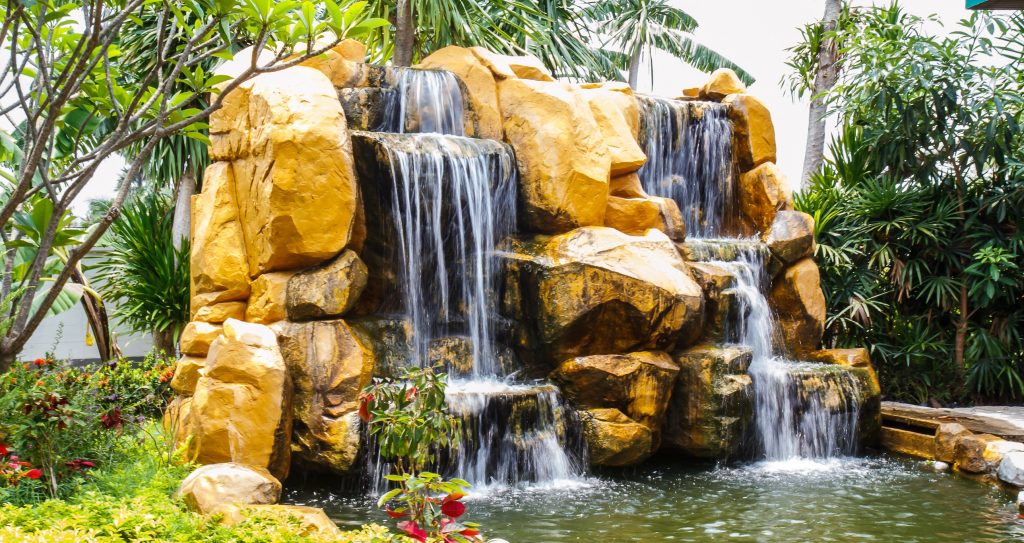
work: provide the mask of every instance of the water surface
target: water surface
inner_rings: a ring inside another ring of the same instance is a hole
[[[610,543],[668,541],[689,542],[735,541],[774,542],[999,542],[1024,541],[1024,521],[1017,516],[1011,492],[952,475],[933,472],[927,464],[903,458],[879,457],[872,458],[758,463],[726,468],[688,467],[657,462],[622,472],[513,490],[497,488],[484,489],[469,498],[467,519],[483,524],[487,537],[501,537],[513,543],[579,542]],[[372,500],[352,494],[309,489],[291,491],[287,501],[321,506],[342,526],[357,526],[370,521],[391,524],[375,508]]]

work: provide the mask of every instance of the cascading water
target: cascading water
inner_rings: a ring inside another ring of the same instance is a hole
[[[732,126],[727,115],[727,107],[719,104],[700,102],[685,102],[645,96],[637,98],[641,109],[641,143],[649,161],[638,171],[644,191],[654,196],[671,198],[679,205],[689,237],[706,238],[721,236],[729,220],[728,213],[732,207],[733,169]]]
[[[465,338],[470,346],[471,367],[452,367],[447,396],[449,407],[463,419],[463,433],[460,446],[449,453],[443,469],[477,486],[500,486],[573,479],[584,475],[586,448],[573,413],[565,407],[555,387],[540,383],[513,383],[507,364],[499,363],[496,302],[497,246],[515,231],[517,185],[515,160],[509,147],[498,142],[435,134],[406,135],[414,140],[414,145],[387,148],[391,170],[391,220],[394,231],[402,306],[411,324],[411,366],[431,364],[431,346],[451,337]],[[378,460],[368,462],[375,490],[384,489],[387,466]],[[418,111],[419,129],[437,125],[434,120],[425,121],[428,111]],[[461,127],[461,104],[458,119],[446,119],[443,124]],[[428,91],[421,91],[408,95],[419,101]],[[398,110],[416,109],[416,105],[400,104]]]
[[[465,135],[463,108],[463,98],[458,79],[452,73],[445,71],[402,68],[398,70],[397,80],[393,86],[386,94],[384,109],[384,124],[378,129],[383,132],[404,133],[434,133],[460,136]]]
[[[835,366],[791,361],[775,355],[772,311],[765,296],[767,248],[759,242],[751,240],[703,240],[689,243],[695,257],[732,270],[734,281],[731,290],[739,304],[735,322],[727,330],[727,340],[749,346],[753,352],[753,359],[748,371],[753,381],[755,422],[759,446],[764,459],[771,461],[779,461],[797,458],[825,458],[856,453],[857,422],[859,415],[859,386],[852,375]]]

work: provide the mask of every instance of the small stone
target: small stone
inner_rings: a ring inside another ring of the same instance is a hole
[[[997,471],[997,476],[1002,481],[1020,487],[1024,487],[1024,452],[1018,451],[1014,451],[1005,455],[1000,462]]]
[[[700,97],[710,100],[716,101],[720,101],[728,95],[744,93],[747,89],[736,73],[732,69],[726,68],[720,68],[712,73],[709,80],[699,92]]]
[[[196,469],[182,482],[177,494],[182,498],[188,506],[202,514],[211,514],[227,506],[240,505],[273,504],[279,500],[282,488],[281,483],[265,469],[234,463],[220,463],[203,466]]]
[[[1024,491],[1022,491],[1018,494],[1017,499],[1017,505],[1019,513],[1023,514],[1024,516]]]
[[[963,472],[977,474],[989,473],[994,467],[986,457],[986,452],[992,443],[1003,440],[995,436],[989,434],[963,435],[957,440],[954,451],[956,467]]]
[[[948,471],[950,467],[948,463],[939,461],[934,461],[932,465],[933,470],[937,472],[944,472]]]
[[[183,330],[180,337],[179,348],[182,353],[186,355],[205,357],[208,353],[211,343],[222,334],[223,327],[218,324],[213,324],[204,322],[194,321],[187,324]]]
[[[199,357],[183,356],[175,365],[173,377],[171,381],[171,388],[180,394],[191,395],[195,390],[196,384],[200,376],[200,372],[205,364],[205,358]]]

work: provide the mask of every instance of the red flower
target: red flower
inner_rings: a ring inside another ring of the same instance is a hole
[[[25,472],[24,476],[30,479],[34,480],[39,479],[42,475],[42,471],[39,469],[32,469]]]
[[[399,510],[385,509],[386,514],[390,517],[395,519],[404,517],[409,514],[403,510]]]
[[[441,513],[452,518],[457,518],[461,516],[465,513],[466,508],[464,504],[458,501],[449,501],[443,504],[441,508]]]
[[[370,422],[372,418],[372,415],[369,410],[369,405],[373,402],[374,398],[373,394],[369,394],[362,397],[360,402],[359,411],[358,409],[359,417],[365,422]]]
[[[123,420],[121,413],[120,407],[116,407],[107,413],[101,416],[101,423],[105,429],[119,428],[123,426]]]
[[[45,366],[47,362],[46,361],[46,360],[42,358],[38,358],[34,360],[34,364],[37,366]]]
[[[421,542],[422,543],[426,543],[427,539],[427,532],[420,527],[415,521],[404,521],[397,524],[397,527],[406,533],[411,538]]]
[[[410,401],[415,397],[418,392],[418,387],[414,386],[408,390],[405,396],[405,401]]]
[[[469,528],[466,529],[459,532],[461,535],[469,537],[471,536],[475,536],[479,535],[479,531],[472,529],[467,529]]]
[[[96,467],[94,463],[90,461],[88,461],[84,460],[80,462],[80,465],[85,468],[94,468]]]
[[[0,456],[5,456],[9,454],[9,450],[6,444],[0,442]]]

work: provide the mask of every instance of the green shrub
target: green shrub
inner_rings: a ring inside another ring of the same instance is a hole
[[[42,358],[15,366],[0,378],[0,409],[5,415],[0,422],[0,442],[4,451],[0,482],[0,502],[29,503],[40,501],[44,495],[36,483],[41,482],[47,497],[56,498],[72,491],[80,478],[97,467],[112,463],[120,452],[125,433],[161,413],[171,394],[169,383],[171,375],[167,360],[149,356],[141,365],[125,361],[109,363],[94,370],[73,368],[48,358]]]
[[[407,541],[390,535],[382,526],[369,526],[344,534],[341,538],[302,534],[304,530],[297,520],[284,523],[267,518],[252,518],[230,527],[221,525],[218,517],[206,517],[189,511],[182,501],[172,496],[193,466],[179,464],[166,454],[168,439],[158,424],[150,423],[122,436],[117,448],[119,454],[115,461],[89,474],[71,495],[62,500],[49,500],[26,506],[0,505],[0,541],[122,543],[126,541],[139,541],[289,543],[316,543],[329,541],[343,543],[382,543]]]

